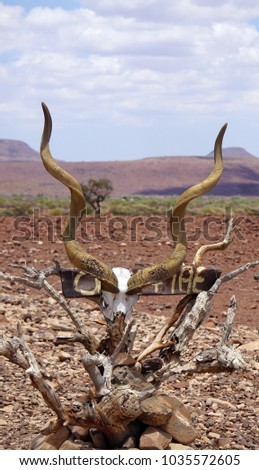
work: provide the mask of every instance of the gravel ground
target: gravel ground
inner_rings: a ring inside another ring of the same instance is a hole
[[[161,389],[176,396],[190,408],[198,436],[192,447],[199,449],[259,449],[259,441],[257,428],[259,407],[258,395],[259,349],[259,320],[258,315],[259,307],[258,282],[256,278],[259,268],[253,268],[222,287],[215,297],[209,320],[197,331],[182,359],[188,360],[203,350],[218,343],[230,297],[236,293],[238,309],[230,344],[241,350],[247,365],[246,370],[213,374],[175,374],[162,384]],[[53,340],[59,335],[71,334],[74,326],[53,299],[46,297],[45,293],[0,281],[0,327],[2,332],[9,337],[16,334],[17,323],[21,322],[25,337],[42,367],[46,369],[59,396],[68,400],[86,392],[88,378],[80,362],[82,346],[54,346]],[[1,449],[28,449],[33,436],[43,428],[53,415],[45,406],[38,392],[31,387],[30,382],[23,372],[0,357],[1,376],[0,381],[0,409]],[[14,219],[2,218],[0,226],[0,271],[15,271],[7,266],[10,262],[21,263],[26,262],[40,269],[51,265],[51,259],[57,257],[63,266],[68,266],[62,243],[55,237],[48,241],[46,227],[41,228],[40,237],[30,237],[22,243],[14,238]],[[116,242],[108,238],[101,244],[98,240],[86,245],[88,251],[96,256],[103,252],[103,261],[111,265],[136,266],[141,267],[158,262],[172,251],[171,242],[161,240],[155,244],[145,241],[145,227],[140,223],[137,242],[130,241]],[[205,263],[219,265],[225,273],[259,257],[258,230],[258,217],[247,217],[240,225],[243,241],[236,236],[225,253],[208,253]],[[141,297],[134,312],[139,325],[136,351],[148,344],[162,325],[179,297]],[[95,305],[83,299],[72,301],[81,317],[96,336],[104,334],[104,329],[96,320],[101,319]],[[217,235],[221,240],[224,226],[211,225],[211,236]],[[190,243],[189,260],[204,240]],[[196,218],[197,227],[204,227],[205,218]],[[54,278],[52,283],[60,290],[58,280]],[[128,227],[131,221],[127,218]]]

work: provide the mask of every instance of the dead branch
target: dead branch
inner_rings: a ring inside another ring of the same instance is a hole
[[[223,325],[221,342],[217,348],[210,349],[203,351],[200,355],[196,356],[197,367],[205,363],[213,363],[213,367],[216,367],[226,369],[242,369],[246,367],[245,361],[243,360],[242,356],[239,352],[228,346],[228,342],[232,329],[233,323],[236,313],[236,309],[237,305],[235,296],[232,296],[230,300],[230,305],[228,309],[225,324]]]
[[[112,362],[110,357],[98,353],[93,356],[87,354],[83,356],[81,360],[93,383],[95,387],[96,396],[103,396],[110,392],[111,386],[112,366]]]
[[[3,337],[0,337],[0,355],[4,357],[10,361],[12,363],[25,370],[28,368],[28,364],[26,360],[19,350],[18,351],[20,344],[16,337],[7,340]]]
[[[204,291],[199,293],[193,306],[193,300],[188,303],[185,310],[181,315],[170,337],[170,340],[176,342],[173,346],[162,351],[162,356],[168,362],[173,360],[173,356],[176,356],[176,362],[178,365],[179,359],[179,353],[190,340],[195,332],[208,316],[215,294],[223,283],[227,282],[248,269],[258,264],[259,264],[259,261],[254,261],[246,264],[216,280],[216,281],[209,291]]]
[[[176,322],[179,318],[184,309],[190,301],[196,298],[196,295],[187,295],[182,299],[178,303],[172,315],[171,315],[166,323],[159,332],[155,338],[151,345],[150,345],[138,356],[137,361],[139,362],[141,361],[153,352],[157,350],[160,350],[165,348],[170,347],[176,344],[175,340],[171,340],[163,343],[163,338],[167,332]]]
[[[220,242],[212,244],[207,245],[203,245],[203,246],[199,248],[195,255],[193,260],[193,264],[200,265],[201,263],[201,258],[204,254],[204,253],[208,251],[223,250],[231,243],[232,239],[232,234],[235,227],[232,217],[229,221],[227,231],[224,240]]]
[[[91,333],[87,331],[84,325],[81,321],[75,310],[57,290],[47,282],[46,277],[59,274],[60,266],[56,261],[55,265],[39,271],[34,268],[12,264],[11,266],[17,269],[22,269],[25,271],[26,277],[16,276],[11,275],[0,272],[0,277],[1,277],[11,282],[20,283],[36,289],[44,288],[52,298],[54,298],[61,307],[66,311],[80,334],[81,342],[90,354],[94,354],[97,347],[97,342],[95,338]]]
[[[183,373],[181,372],[189,373],[220,372],[224,370],[242,369],[246,368],[246,364],[239,352],[227,345],[230,336],[236,312],[236,307],[237,305],[235,296],[232,296],[230,300],[230,305],[228,309],[226,320],[222,329],[222,339],[217,347],[207,349],[203,351],[189,362],[185,364],[180,364],[179,355],[177,355],[178,361],[174,363],[170,362],[170,364],[166,365],[156,373],[156,378],[160,381],[164,381],[173,373]]]
[[[236,314],[236,310],[237,306],[236,297],[233,295],[230,300],[230,304],[227,313],[226,320],[223,326],[222,333],[221,346],[227,345],[232,329],[233,325],[233,322]]]
[[[83,355],[82,360],[83,364],[91,379],[94,384],[96,392],[97,397],[103,396],[111,391],[112,383],[111,385],[113,368],[116,363],[116,359],[120,356],[121,352],[125,350],[125,348],[129,346],[132,347],[133,343],[136,333],[136,326],[132,320],[126,326],[124,332],[120,341],[117,345],[113,352],[110,356],[98,353],[93,356],[89,355]],[[129,352],[129,349],[126,350]]]
[[[259,264],[259,260],[256,261],[247,263],[244,265],[229,273],[228,273],[221,277],[217,279],[217,280],[212,287],[209,292],[213,294],[217,292],[217,291],[221,285],[223,283],[227,282],[231,280],[240,274],[241,274],[245,271]]]
[[[126,324],[121,340],[118,343],[113,352],[111,356],[113,362],[114,362],[119,354],[125,350],[128,352],[132,349],[136,335],[137,331],[137,327],[134,321],[133,320]]]
[[[112,393],[108,393],[98,402],[95,401],[83,403],[79,402],[74,402],[72,406],[66,407],[65,412],[66,422],[73,425],[77,425],[89,428],[92,427],[102,430],[109,435],[124,432],[127,424],[137,418],[141,414],[140,401],[137,392],[129,388],[129,386],[118,386],[112,390]]]

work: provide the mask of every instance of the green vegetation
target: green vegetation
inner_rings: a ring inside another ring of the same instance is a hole
[[[13,195],[9,197],[5,196],[0,196],[0,216],[22,216],[31,215],[34,210],[38,210],[46,214],[51,215],[65,215],[68,213],[70,204],[69,199],[53,198],[42,195],[39,195],[35,197],[23,195]]]
[[[104,202],[102,208],[104,213],[110,212],[116,215],[130,215],[134,216],[141,215],[145,216],[152,215],[164,215],[169,209],[174,207],[176,203],[177,197],[153,196],[130,196],[127,198],[110,199]],[[231,213],[234,214],[259,215],[259,198],[255,197],[245,197],[237,196],[229,197],[203,196],[191,202],[188,207],[187,212],[192,215],[224,215],[227,208],[231,209]]]
[[[0,195],[0,216],[24,216],[32,214],[34,210],[38,210],[42,213],[52,216],[68,215],[70,203],[69,198],[61,198],[39,195],[35,197],[22,195],[14,195],[9,197]],[[126,198],[108,198],[103,201],[102,208],[102,214],[111,213],[115,215],[147,216],[152,215],[164,215],[169,209],[175,205],[177,197],[151,196],[129,196]],[[192,215],[224,215],[226,212],[226,208],[230,208],[233,215],[238,214],[255,215],[259,216],[259,201],[258,197],[243,197],[239,196],[227,197],[203,196],[191,202],[188,208],[188,213]],[[89,205],[86,210],[88,214],[94,211]]]

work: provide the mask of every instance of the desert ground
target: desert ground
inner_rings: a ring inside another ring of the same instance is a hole
[[[208,318],[194,336],[185,355],[192,357],[202,350],[219,342],[231,296],[237,295],[237,312],[230,344],[242,352],[247,369],[232,372],[226,371],[215,374],[176,374],[163,383],[163,388],[180,399],[191,410],[193,422],[198,434],[197,439],[190,445],[195,449],[259,449],[258,424],[259,403],[258,399],[259,345],[259,266],[255,266],[222,286],[216,295]],[[0,327],[6,338],[16,335],[17,322],[21,323],[24,335],[40,364],[50,375],[52,383],[60,396],[65,395],[67,399],[86,392],[87,378],[80,362],[81,346],[54,346],[53,342],[58,334],[73,331],[73,324],[59,305],[44,292],[0,279]],[[84,224],[79,236],[87,251],[112,266],[136,267],[141,268],[154,264],[167,257],[173,251],[173,245],[166,231],[166,222],[158,217],[150,219],[123,217],[114,217],[110,215],[97,224],[92,221]],[[38,392],[31,387],[29,379],[22,370],[0,357],[1,376],[0,423],[0,449],[28,449],[32,439],[54,415],[46,407]],[[10,267],[10,263],[32,266],[40,270],[53,264],[53,259],[57,259],[63,267],[71,267],[66,257],[62,241],[58,238],[63,220],[44,216],[38,220],[2,218],[0,226],[0,271],[5,273],[22,274],[21,270]],[[215,265],[221,268],[224,274],[231,271],[248,262],[259,259],[259,218],[254,216],[239,216],[232,242],[225,251],[209,252],[204,257],[204,264]],[[180,296],[140,296],[134,313],[138,326],[137,349],[147,345],[161,327]],[[203,244],[214,243],[223,239],[226,228],[225,218],[211,217],[190,217],[187,221],[189,248],[187,262],[191,262],[196,251]],[[96,335],[102,335],[102,328],[98,322],[100,315],[97,305],[86,299],[75,299],[70,302],[76,307],[80,316]],[[53,277],[48,280],[60,291],[60,283],[58,278]]]

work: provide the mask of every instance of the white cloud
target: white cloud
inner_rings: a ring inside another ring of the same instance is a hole
[[[43,99],[49,102],[56,110],[60,125],[67,119],[61,115],[66,110],[65,114],[76,121],[99,118],[121,123],[128,122],[138,127],[147,123],[152,127],[170,115],[188,120],[196,119],[197,115],[202,119],[215,119],[215,115],[236,115],[239,111],[248,116],[255,114],[258,92],[259,34],[254,23],[259,17],[259,5],[254,1],[229,0],[214,2],[203,0],[183,0],[176,2],[164,0],[81,0],[78,8],[67,10],[60,6],[51,8],[38,6],[27,11],[21,6],[10,6],[0,3],[0,88],[2,119],[6,122],[13,122],[14,109],[17,119],[24,120],[25,116],[32,121],[39,116],[38,103]]]
[[[181,22],[189,24],[197,19],[199,25],[203,22],[212,22],[215,20],[228,20],[237,21],[258,17],[259,11],[259,6],[255,0],[249,0],[245,2],[242,0],[219,0],[215,1],[207,0],[177,0],[179,1],[166,0],[80,0],[79,3],[86,8],[91,8],[100,13],[117,16],[120,15],[138,18],[145,18],[145,20],[158,22],[160,20]]]

